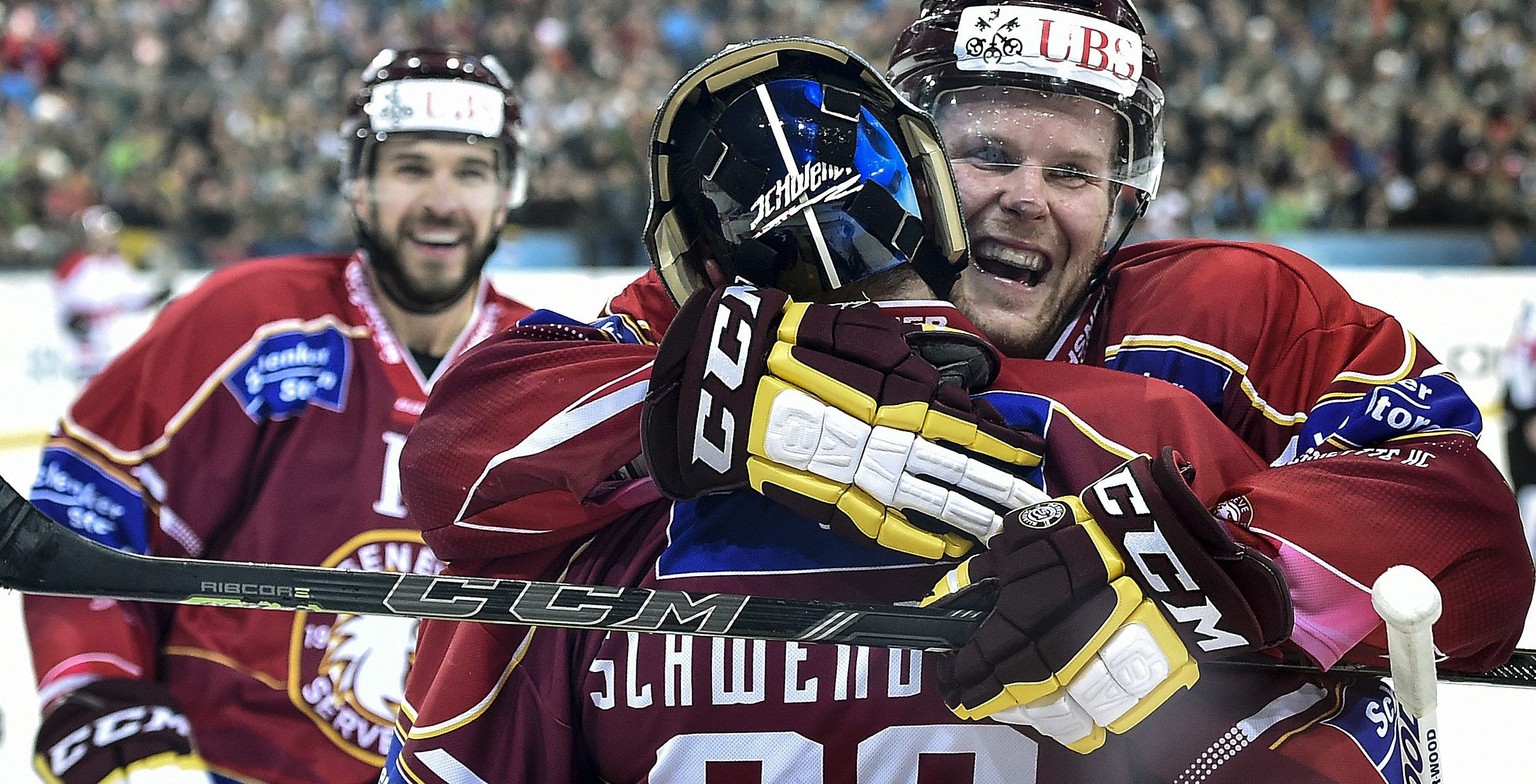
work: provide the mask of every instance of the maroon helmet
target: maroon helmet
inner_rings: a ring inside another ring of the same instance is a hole
[[[522,203],[526,193],[520,103],[508,74],[495,56],[469,54],[448,50],[420,48],[381,51],[363,72],[361,89],[356,93],[340,130],[348,149],[342,180],[345,186],[369,171],[371,147],[392,134],[430,134],[447,138],[461,138],[472,144],[491,139],[503,149],[509,208]]]
[[[902,33],[891,55],[888,77],[916,105],[937,115],[947,99],[955,101],[962,91],[988,87],[1011,87],[1093,100],[1119,113],[1124,129],[1120,154],[1107,178],[1140,191],[1144,200],[1155,197],[1163,163],[1162,113],[1164,102],[1156,53],[1144,40],[1145,29],[1131,0],[924,0],[917,19]]]

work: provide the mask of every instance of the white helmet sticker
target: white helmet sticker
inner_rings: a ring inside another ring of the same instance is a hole
[[[403,79],[381,83],[375,88],[365,109],[370,118],[373,132],[380,133],[440,131],[459,132],[491,138],[499,137],[505,120],[503,91],[490,85],[465,80],[447,79]]]
[[[1008,71],[1049,76],[1104,89],[1126,98],[1134,94],[1141,76],[1143,47],[1141,36],[1134,31],[1094,17],[1027,6],[979,6],[962,9],[955,40],[955,54],[960,71]]]

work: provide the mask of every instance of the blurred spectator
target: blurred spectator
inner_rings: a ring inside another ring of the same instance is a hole
[[[703,55],[733,41],[778,34],[809,34],[838,40],[881,65],[896,34],[917,10],[918,0],[557,0],[472,3],[461,0],[204,0],[197,2],[128,1],[119,3],[23,2],[4,6],[0,66],[0,265],[49,267],[68,248],[71,217],[84,203],[111,203],[131,226],[165,233],[190,265],[211,266],[250,254],[252,238],[281,234],[307,246],[338,247],[351,241],[332,204],[339,151],[334,133],[348,85],[346,66],[389,44],[457,45],[499,53],[526,95],[530,148],[542,176],[518,222],[573,235],[586,265],[633,264],[644,208],[646,131],[667,87]],[[1458,0],[1451,3],[1359,0],[1141,0],[1175,102],[1167,107],[1169,190],[1175,202],[1143,232],[1217,233],[1403,227],[1489,229],[1498,263],[1524,262],[1536,199],[1536,122],[1536,14],[1527,0]]]

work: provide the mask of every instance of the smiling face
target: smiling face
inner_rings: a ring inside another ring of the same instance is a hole
[[[496,144],[472,145],[464,142],[402,135],[389,138],[376,146],[370,176],[359,181],[353,195],[353,209],[375,242],[373,266],[376,273],[386,278],[383,288],[392,299],[407,298],[418,303],[449,304],[468,294],[494,245],[506,215],[507,182],[501,173]]]
[[[972,257],[950,298],[1005,354],[1020,357],[1044,357],[1080,303],[1104,247],[1118,184],[1109,178],[1118,148],[1120,115],[1091,100],[998,86],[957,90],[942,95],[933,110],[952,164],[970,235]]]

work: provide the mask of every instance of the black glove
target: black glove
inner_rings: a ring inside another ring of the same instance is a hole
[[[152,781],[170,784],[200,784],[212,782],[205,763],[197,750],[188,721],[171,695],[159,684],[148,680],[104,679],[80,687],[55,704],[41,722],[34,749],[36,767],[64,784],[101,784],[105,782]]]
[[[1082,754],[1102,746],[1108,732],[1124,733],[1198,678],[1198,663],[1277,645],[1289,636],[1293,618],[1289,594],[1279,570],[1267,556],[1235,542],[1223,522],[1213,517],[1187,487],[1194,473],[1170,447],[1154,462],[1144,455],[1115,468],[1076,497],[1060,498],[1011,512],[989,550],[969,558],[937,584],[924,605],[975,605],[977,593],[996,596],[994,610],[967,645],[944,657],[938,674],[946,702],[961,718],[983,718],[1030,725]]]

